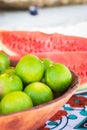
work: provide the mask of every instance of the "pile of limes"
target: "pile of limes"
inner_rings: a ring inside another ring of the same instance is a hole
[[[31,107],[39,105],[45,103],[54,99],[54,92],[59,93],[57,94],[65,92],[68,88],[72,81],[72,75],[69,69],[64,65],[59,63],[55,63],[53,62],[49,59],[45,58],[41,59],[34,55],[30,54],[28,54],[24,56],[20,59],[15,67],[10,66],[10,60],[7,55],[1,52],[0,53],[0,113],[3,114],[7,114],[24,110],[31,108]]]

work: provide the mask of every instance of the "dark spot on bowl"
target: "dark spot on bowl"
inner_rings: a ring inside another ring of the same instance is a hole
[[[22,121],[21,123],[21,119],[17,118],[19,119],[16,118],[12,120],[13,121],[8,122],[7,126],[6,124],[7,130],[11,129],[9,130],[13,129],[11,130],[16,130],[21,127]]]

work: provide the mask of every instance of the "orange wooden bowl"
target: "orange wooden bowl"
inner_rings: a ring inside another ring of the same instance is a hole
[[[71,84],[69,88],[64,94],[59,97],[58,96],[53,100],[47,103],[45,103],[41,105],[31,108],[27,110],[11,114],[5,115],[0,115],[0,130],[36,130],[42,125],[56,113],[70,98],[75,92],[78,87],[80,83],[80,79],[79,79],[78,75],[77,75],[73,72],[71,72],[72,74],[73,79]],[[12,65],[14,65],[17,63],[13,61],[12,60]]]

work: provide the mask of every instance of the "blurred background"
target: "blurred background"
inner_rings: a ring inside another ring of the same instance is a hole
[[[56,32],[64,34],[80,36],[87,37],[87,0],[0,0],[0,30],[19,30],[38,31],[42,31],[47,33],[51,33]]]

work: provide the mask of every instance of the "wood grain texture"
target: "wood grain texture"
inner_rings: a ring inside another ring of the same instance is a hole
[[[58,97],[58,96],[53,100],[47,103],[31,108],[27,110],[11,114],[7,115],[0,115],[0,130],[36,130],[42,125],[56,113],[70,98],[74,93],[78,87],[80,83],[80,80],[78,76],[73,72],[72,71],[72,75],[73,79],[70,87],[69,88],[62,96]],[[18,62],[16,61],[11,61],[11,64],[14,65]]]

